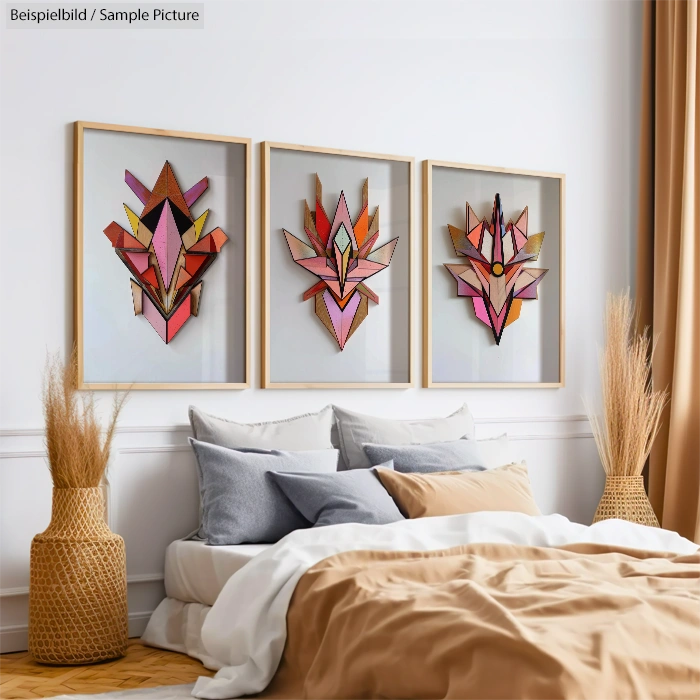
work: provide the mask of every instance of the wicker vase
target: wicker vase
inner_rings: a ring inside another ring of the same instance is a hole
[[[645,490],[642,475],[638,476],[607,476],[604,491],[594,517],[593,523],[603,520],[615,518],[650,526],[659,527],[659,522],[653,510]]]
[[[125,548],[123,539],[109,530],[104,518],[104,498],[100,487],[92,488],[54,488],[51,523],[44,532],[35,536],[31,546],[29,609],[29,650],[37,662],[59,665],[86,664],[120,657],[126,653],[128,630]]]

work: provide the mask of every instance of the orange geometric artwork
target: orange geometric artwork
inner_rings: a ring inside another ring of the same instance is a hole
[[[333,337],[342,351],[349,339],[368,315],[368,300],[378,303],[379,297],[365,285],[365,280],[388,267],[398,241],[397,237],[373,251],[373,247],[379,238],[379,211],[378,206],[370,221],[368,211],[368,179],[364,183],[362,193],[362,208],[353,225],[344,195],[341,191],[332,224],[323,207],[321,181],[316,176],[316,209],[313,213],[305,201],[304,229],[311,246],[283,229],[289,249],[295,262],[321,279],[303,294],[304,301],[314,298],[316,314]]]
[[[135,278],[131,280],[133,306],[135,315],[143,315],[166,343],[171,341],[191,316],[197,316],[199,311],[202,277],[229,238],[219,227],[201,236],[209,209],[195,220],[189,209],[208,188],[208,177],[202,179],[183,194],[170,164],[167,160],[151,192],[127,170],[125,174],[125,182],[145,207],[139,216],[124,203],[132,234],[113,221],[104,231],[119,257]]]
[[[491,328],[496,344],[500,344],[504,329],[519,318],[523,299],[537,299],[537,288],[548,270],[540,268],[525,268],[525,262],[537,260],[543,242],[544,232],[528,236],[528,207],[524,209],[515,223],[511,221],[504,225],[500,196],[496,193],[490,225],[486,218],[480,221],[467,201],[467,232],[448,224],[448,229],[457,255],[467,257],[468,264],[444,264],[457,282],[457,295],[471,298],[477,318]]]

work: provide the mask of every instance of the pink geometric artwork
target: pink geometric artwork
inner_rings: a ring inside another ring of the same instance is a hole
[[[289,249],[295,262],[321,279],[303,294],[304,301],[314,298],[316,314],[333,337],[342,351],[349,339],[368,315],[368,300],[378,303],[379,297],[365,285],[365,280],[388,267],[398,240],[398,236],[374,251],[373,247],[379,237],[379,207],[370,221],[368,213],[368,179],[364,184],[362,194],[362,209],[353,225],[344,193],[341,192],[332,223],[323,208],[321,181],[316,176],[316,209],[313,213],[305,201],[304,230],[311,246],[283,229]]]
[[[457,282],[457,295],[471,297],[476,317],[491,328],[496,344],[500,344],[504,329],[519,318],[523,299],[537,299],[537,287],[548,270],[539,268],[525,268],[525,262],[537,260],[543,243],[544,231],[528,237],[528,207],[524,209],[515,223],[511,221],[504,225],[500,196],[496,193],[490,225],[486,218],[479,220],[467,201],[467,232],[447,224],[457,256],[467,257],[468,264],[444,264]]]
[[[195,220],[189,209],[208,188],[208,178],[203,178],[183,194],[176,179],[170,163],[166,161],[152,191],[147,189],[129,170],[125,171],[125,182],[145,207],[139,216],[124,204],[133,235],[113,221],[104,231],[119,257],[132,274],[132,301],[135,315],[142,314],[166,344],[171,341],[191,316],[197,316],[199,311],[202,277],[229,238],[219,227],[202,237],[203,228],[209,209]]]

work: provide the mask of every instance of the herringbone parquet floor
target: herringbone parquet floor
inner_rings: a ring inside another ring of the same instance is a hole
[[[182,684],[194,682],[199,675],[212,676],[213,672],[208,670],[199,662],[185,655],[144,646],[137,640],[130,640],[127,654],[124,658],[99,664],[80,666],[47,666],[35,663],[27,651],[0,655],[0,700],[43,698],[61,694],[98,693],[120,690]]]

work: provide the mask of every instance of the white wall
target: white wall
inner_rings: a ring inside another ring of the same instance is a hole
[[[207,2],[203,30],[108,30],[2,29],[0,166],[2,170],[0,373],[1,641],[6,650],[26,644],[26,594],[30,537],[47,526],[51,490],[42,456],[40,386],[46,350],[67,350],[72,339],[72,122],[78,119],[244,136],[282,141],[438,159],[563,172],[567,174],[566,389],[556,390],[279,391],[134,393],[124,412],[111,477],[111,525],[126,538],[133,628],[137,633],[161,594],[162,548],[172,538],[184,534],[196,517],[194,474],[182,427],[188,403],[244,421],[274,418],[321,407],[330,402],[395,417],[445,414],[467,400],[483,435],[506,431],[519,437],[515,449],[528,459],[539,506],[583,520],[591,517],[603,482],[580,398],[597,386],[596,345],[601,342],[604,293],[629,285],[636,206],[636,163],[641,4],[624,2],[502,2],[278,1]],[[259,289],[259,152],[256,145],[253,164],[253,290]],[[256,385],[259,379],[259,297],[253,293],[252,366]],[[421,222],[420,177],[416,178],[416,221]],[[420,309],[420,278],[417,274],[413,300]],[[413,328],[418,348],[422,326]],[[419,234],[414,249],[420,265]]]

